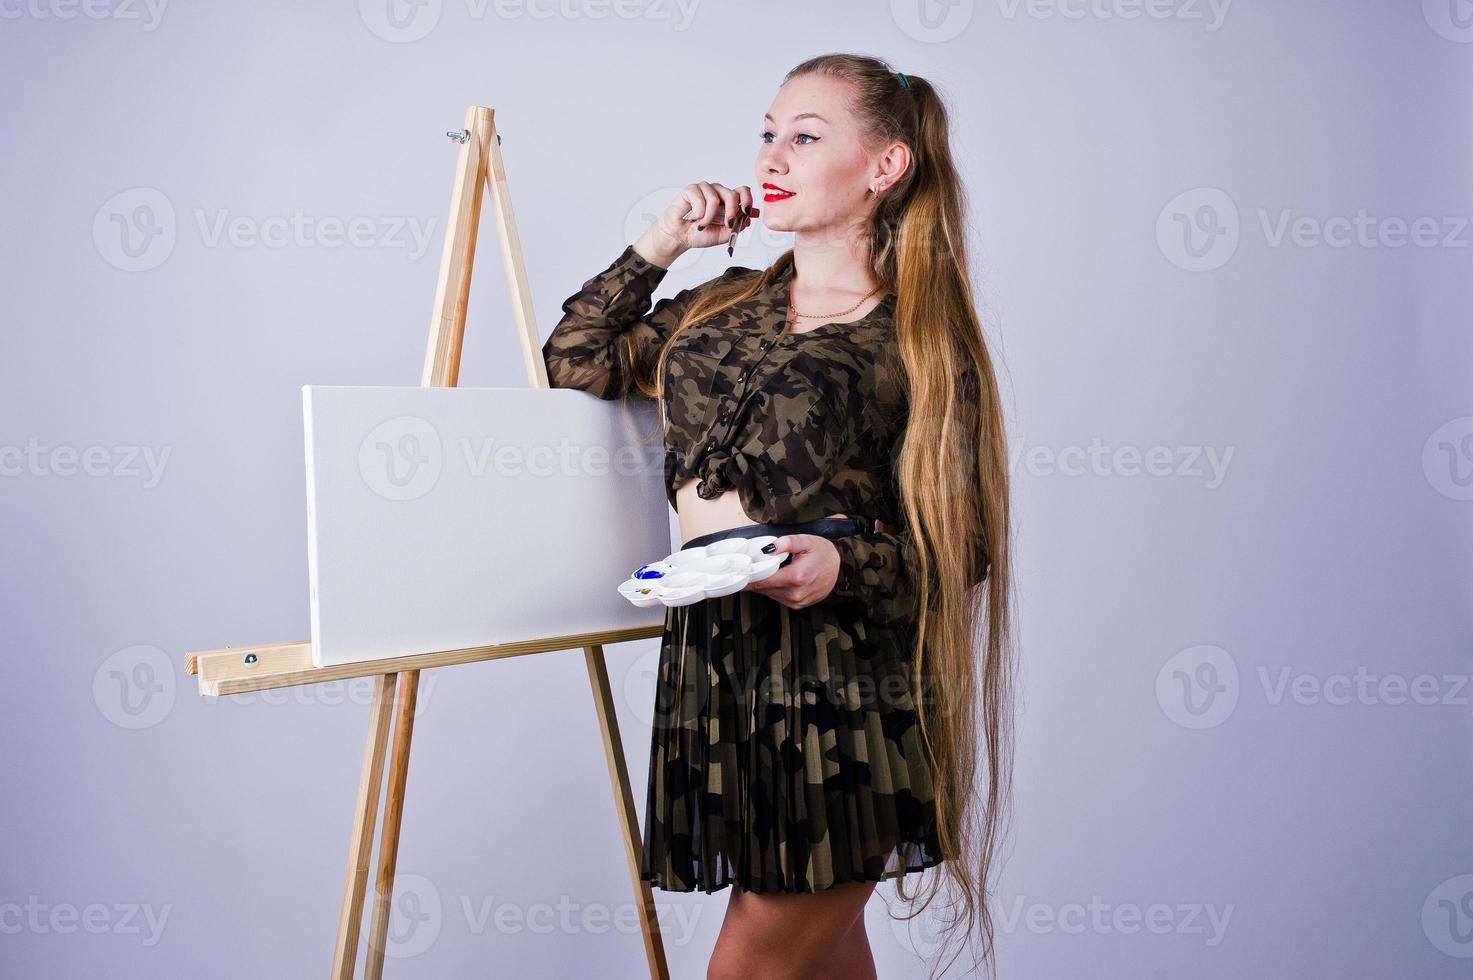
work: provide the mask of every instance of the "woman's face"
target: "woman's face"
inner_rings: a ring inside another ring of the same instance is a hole
[[[860,141],[858,122],[847,106],[851,90],[847,82],[824,74],[794,77],[781,87],[765,117],[755,170],[754,199],[761,211],[764,225],[777,231],[809,233],[839,233],[865,218],[874,205],[866,191],[883,168],[881,158],[866,152]]]

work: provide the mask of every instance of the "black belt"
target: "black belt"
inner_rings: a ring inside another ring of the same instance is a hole
[[[682,549],[705,545],[724,539],[737,537],[748,538],[766,535],[811,534],[834,538],[864,533],[873,529],[875,521],[869,518],[840,517],[826,517],[805,522],[789,523],[761,523],[738,526],[696,536],[682,544]]]

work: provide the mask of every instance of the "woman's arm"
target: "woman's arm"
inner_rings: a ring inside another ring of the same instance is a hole
[[[914,622],[919,618],[919,563],[914,536],[901,512],[902,525],[895,531],[872,531],[833,539],[840,558],[839,569],[832,597],[862,603],[868,617],[879,623]],[[905,407],[903,375],[893,354],[880,357],[878,391],[886,402],[896,398]],[[981,538],[971,543],[969,585],[976,586],[985,581],[990,568],[990,559],[984,542]],[[974,406],[979,394],[975,369],[964,373],[959,392],[960,400]],[[897,459],[908,429],[908,424],[896,442],[891,459]],[[933,573],[931,587],[933,596],[939,584]],[[895,500],[899,499],[899,486],[894,488]]]
[[[650,305],[650,297],[674,261],[687,250],[727,242],[727,232],[743,229],[748,216],[760,213],[750,206],[750,188],[731,189],[709,182],[697,182],[682,189],[657,220],[607,268],[590,279],[561,305],[564,315],[542,347],[551,387],[582,389],[608,401],[639,392],[636,378],[652,383],[659,353],[701,291],[714,283],[758,270],[740,266],[729,267],[721,276]]]
[[[581,289],[562,303],[563,316],[542,347],[551,387],[582,389],[608,401],[636,392],[635,377],[651,378],[656,357],[695,296],[697,288],[685,289],[650,306],[650,297],[669,269],[646,260],[629,244],[609,267],[586,281]]]
[[[919,579],[914,537],[909,529],[896,532],[874,531],[832,539],[840,555],[840,568],[832,597],[857,602],[865,608],[867,617],[880,624],[915,622],[919,617]],[[971,558],[974,573],[969,584],[974,586],[985,582],[991,563],[984,544],[979,540],[974,546]],[[934,596],[937,584],[933,575],[932,590]]]

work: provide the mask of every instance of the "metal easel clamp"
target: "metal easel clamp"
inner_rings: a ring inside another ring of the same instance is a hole
[[[467,129],[463,129],[459,132],[451,131],[447,131],[446,135],[452,140],[458,143],[463,144],[469,140],[471,132]],[[496,137],[497,144],[501,145],[501,134],[497,132]]]

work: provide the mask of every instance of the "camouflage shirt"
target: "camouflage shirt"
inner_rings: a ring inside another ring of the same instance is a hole
[[[894,295],[887,294],[869,313],[853,321],[824,323],[799,334],[786,333],[789,269],[748,300],[686,328],[665,361],[665,479],[669,503],[675,507],[677,487],[694,477],[698,496],[708,499],[735,488],[745,513],[756,522],[800,522],[837,514],[864,519],[865,533],[834,539],[842,564],[830,599],[863,604],[867,617],[882,623],[913,621],[918,613],[911,535],[903,530],[893,468],[905,430],[907,411],[903,367],[894,338]],[[630,246],[561,305],[564,315],[542,347],[551,386],[585,390],[603,399],[640,396],[633,378],[652,380],[660,350],[694,300],[715,283],[760,276],[763,270],[731,266],[718,277],[650,305],[651,295],[668,270],[646,261]],[[901,530],[896,534],[875,529],[875,519]]]

